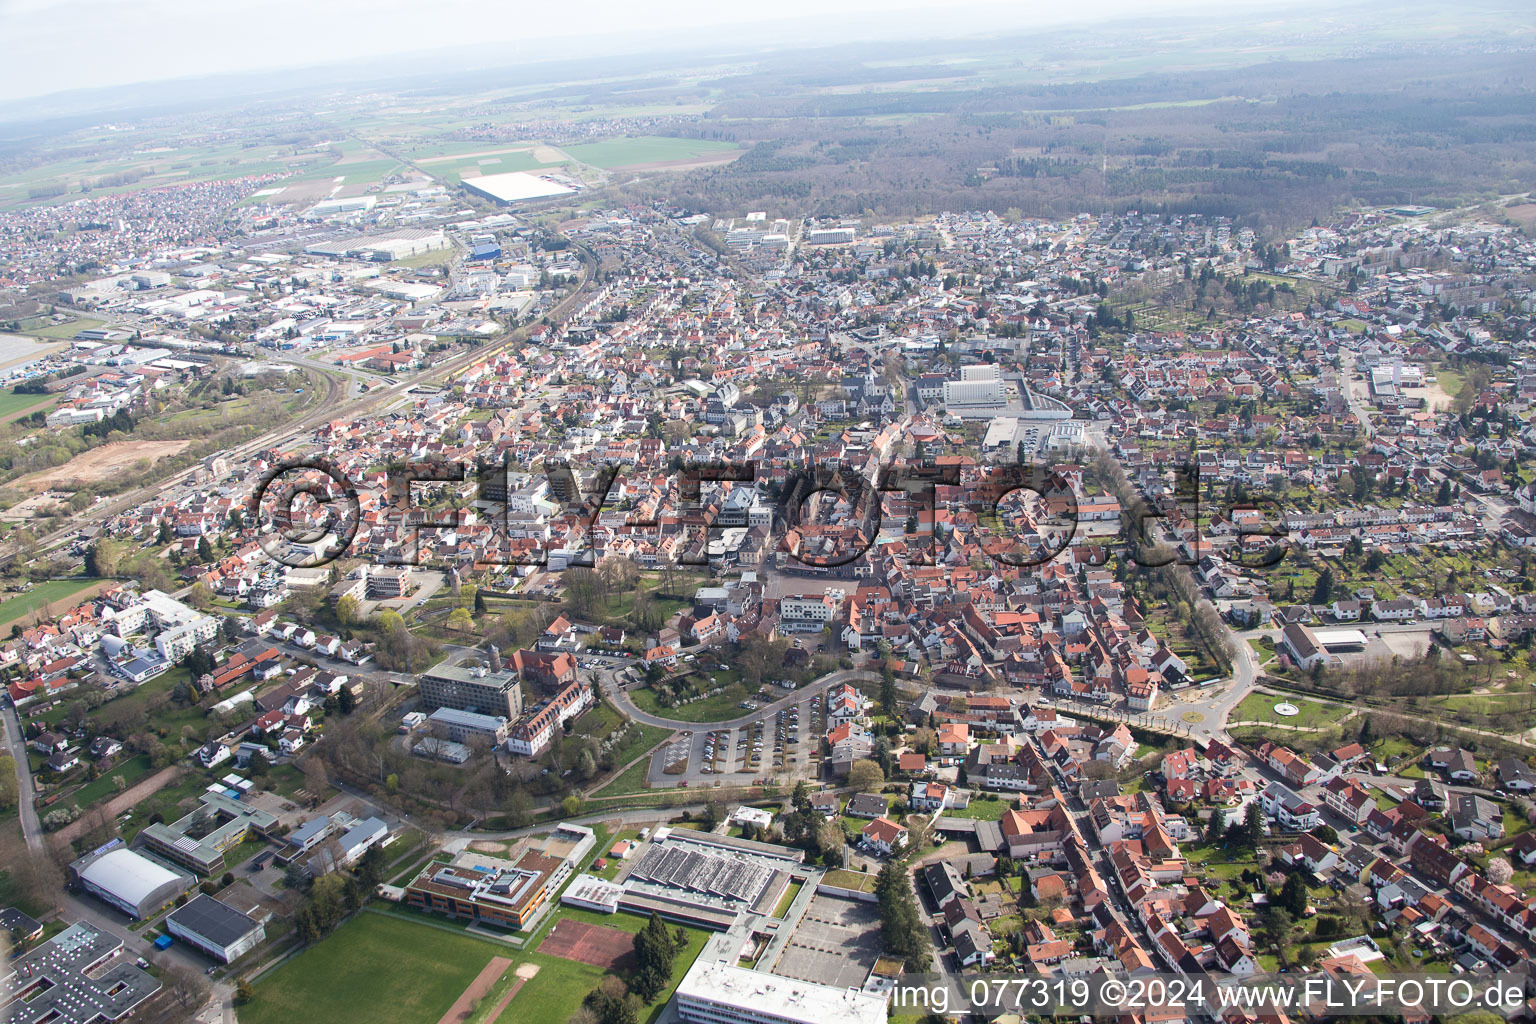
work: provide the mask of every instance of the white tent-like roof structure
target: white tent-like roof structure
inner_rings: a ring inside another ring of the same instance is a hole
[[[126,848],[119,848],[107,852],[80,871],[80,878],[91,886],[105,893],[109,893],[125,904],[137,907],[142,906],[162,889],[173,892],[182,886],[182,877],[161,865]]]

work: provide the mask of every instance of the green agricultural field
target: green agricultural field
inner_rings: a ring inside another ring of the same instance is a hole
[[[404,172],[405,166],[390,158],[375,159],[347,163],[334,163],[312,168],[287,180],[290,184],[298,182],[342,178],[341,184],[352,185],[378,182],[389,173]]]
[[[23,594],[12,596],[0,603],[0,627],[24,619],[34,612],[53,603],[83,592],[101,582],[95,579],[50,580],[36,585]]]
[[[0,205],[10,206],[61,201],[78,194],[88,185],[92,196],[97,197],[166,186],[265,174],[284,174],[331,160],[330,154],[314,152],[295,157],[288,147],[260,145],[252,147],[191,145],[137,153],[123,151],[80,159],[59,160],[10,175],[0,175]],[[65,190],[59,197],[33,197],[31,189],[50,186]],[[104,153],[116,143],[103,143]]]
[[[403,147],[404,155],[419,163],[446,163],[453,162],[445,158],[464,157],[472,161],[471,154],[481,154],[481,159],[529,150],[532,143],[522,143],[504,146],[482,140],[454,141],[424,140]]]
[[[56,396],[44,394],[20,394],[12,393],[0,393],[0,422],[33,409],[50,405],[56,400]]]
[[[57,324],[50,323],[36,328],[25,328],[23,333],[34,337],[66,341],[74,339],[80,331],[95,329],[103,326],[104,321],[88,318],[78,318],[65,323]],[[41,396],[21,396],[36,398]]]
[[[487,152],[480,156],[466,156],[459,160],[427,162],[421,165],[427,172],[436,176],[447,176],[450,172],[461,180],[483,175],[490,175],[521,171],[535,171],[550,167],[558,167],[562,161],[546,161],[535,158],[531,150]]]
[[[564,147],[564,152],[580,162],[606,169],[629,167],[637,165],[704,158],[740,150],[736,143],[652,136],[630,137]]]

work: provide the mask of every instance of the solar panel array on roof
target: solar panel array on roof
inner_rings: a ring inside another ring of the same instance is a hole
[[[652,846],[631,872],[630,877],[654,882],[661,885],[743,901],[752,901],[762,890],[773,873],[770,868],[753,862],[682,849],[675,846]]]
[[[477,884],[476,880],[467,877],[453,867],[445,867],[433,876],[433,881],[440,884],[463,889],[472,889]]]
[[[206,894],[200,894],[168,916],[177,924],[219,946],[232,946],[258,926],[255,921],[243,913]]]

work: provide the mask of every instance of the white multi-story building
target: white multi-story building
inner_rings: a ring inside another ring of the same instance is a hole
[[[946,406],[965,405],[998,405],[1004,402],[1002,382],[994,376],[992,379],[975,380],[947,381],[943,386],[943,402]]]
[[[217,638],[220,623],[216,617],[202,613],[160,591],[152,590],[143,595],[142,602],[119,613],[114,619],[114,627],[120,636],[137,630],[150,621],[160,630],[155,639],[156,648],[166,661],[178,661],[190,654],[194,647]]]
[[[855,988],[842,988],[810,983],[700,957],[676,989],[676,1008],[680,1019],[697,1024],[824,1024],[834,1021],[844,1024],[885,1024],[887,999]]]
[[[511,753],[527,757],[538,757],[552,743],[556,730],[562,728],[566,722],[593,705],[596,701],[592,688],[581,681],[573,681],[543,705],[532,710],[511,728],[506,746]]]
[[[820,631],[832,618],[837,602],[832,593],[820,595],[796,595],[781,598],[779,606],[781,630],[787,633]]]

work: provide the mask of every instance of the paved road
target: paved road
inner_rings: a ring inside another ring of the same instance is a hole
[[[3,716],[6,740],[9,751],[15,762],[15,771],[18,783],[18,809],[24,837],[29,848],[34,855],[47,855],[46,846],[35,806],[35,791],[27,757],[25,742],[17,713],[9,700],[5,700]]]
[[[1251,646],[1223,620],[1222,625],[1233,651],[1233,672],[1231,682],[1219,693],[1213,693],[1209,687],[1199,689],[1187,695],[1183,690],[1166,705],[1151,712],[1142,713],[1121,709],[1110,715],[1140,726],[1190,736],[1193,740],[1227,739],[1226,724],[1233,708],[1252,691],[1259,673],[1258,659]],[[1112,458],[1113,454],[1103,443],[1102,435],[1095,438],[1097,449]],[[1079,705],[1069,702],[1056,705],[1068,713],[1074,706],[1094,710],[1091,705]],[[1187,714],[1199,721],[1190,721],[1183,718]],[[1112,709],[1100,709],[1102,714]],[[1203,595],[1198,600],[1207,600]]]
[[[633,810],[616,810],[587,814],[563,820],[578,824],[589,825],[616,821],[622,825],[634,825],[666,821],[685,812],[698,813],[706,810],[706,804],[701,801],[697,803]],[[455,830],[439,833],[444,840],[505,840],[531,835],[548,833],[552,827],[548,821],[520,828],[497,832]]]
[[[1344,394],[1351,411],[1359,421],[1367,440],[1374,434],[1369,408],[1360,400],[1355,391],[1353,376],[1356,370],[1356,360],[1353,352],[1348,351],[1344,352],[1344,366],[1341,371]],[[1362,387],[1368,386],[1368,382],[1361,382]]]

